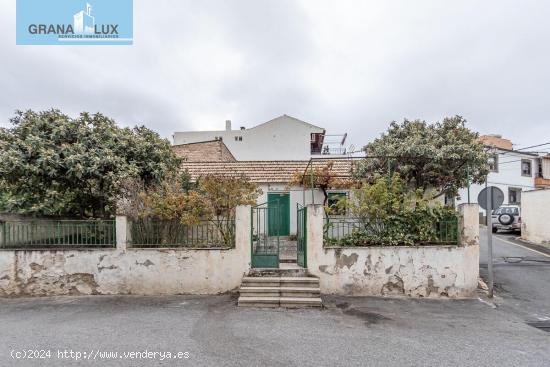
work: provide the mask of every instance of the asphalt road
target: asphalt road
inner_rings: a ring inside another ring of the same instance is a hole
[[[519,234],[511,233],[498,233],[493,237],[493,256],[495,293],[497,297],[495,302],[503,309],[514,313],[527,321],[548,321],[550,326],[550,249],[544,253],[526,248],[528,245],[516,239]],[[483,279],[487,281],[487,251],[485,226],[480,229],[480,273]]]
[[[324,297],[326,308],[322,310],[270,310],[237,308],[234,295],[215,296],[181,296],[159,297],[117,296],[66,297],[0,300],[0,366],[73,366],[90,365],[113,366],[425,366],[548,366],[550,361],[550,334],[526,325],[520,317],[476,300],[439,301],[427,300]],[[188,359],[161,359],[128,358],[121,353],[142,352],[188,352]],[[25,350],[50,350],[50,359],[12,359]],[[96,355],[97,351],[119,353],[115,358]],[[77,354],[93,360],[76,360]],[[62,358],[64,351],[74,356]]]
[[[272,310],[237,308],[235,295],[150,297],[132,296],[109,296],[0,299],[0,366],[283,366],[515,366],[550,366],[550,334],[528,325],[526,321],[548,317],[550,302],[547,282],[550,278],[550,266],[544,263],[529,261],[511,264],[504,257],[518,256],[530,259],[547,259],[542,255],[506,242],[513,238],[502,235],[495,239],[495,276],[497,287],[496,306],[484,299],[456,300],[428,300],[336,297],[323,296],[325,308],[321,310]],[[482,275],[486,275],[486,248],[482,246],[481,263]],[[25,353],[44,358],[22,358]],[[166,358],[169,351],[175,358]]]

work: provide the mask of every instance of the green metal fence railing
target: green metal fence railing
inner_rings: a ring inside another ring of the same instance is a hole
[[[329,243],[332,245],[336,245],[341,241],[355,234],[360,233],[375,236],[384,232],[384,225],[382,222],[378,223],[366,223],[359,218],[353,217],[329,216],[324,219],[324,234],[325,243]],[[427,236],[430,238],[423,243],[427,243],[436,244],[458,244],[459,236],[458,217],[454,217],[439,221],[433,223],[433,229]]]
[[[202,221],[195,225],[185,225],[178,221],[169,221],[149,220],[134,220],[130,222],[130,232],[129,245],[134,248],[177,247],[202,248],[230,248],[234,247],[235,241],[235,220],[224,220]]]
[[[445,220],[435,223],[436,231],[436,243],[458,244],[459,237],[458,218],[453,218],[451,219]]]
[[[105,247],[116,247],[116,232],[114,220],[39,220],[33,221],[21,220],[19,221],[4,221],[0,222],[0,249],[21,249],[44,248]]]

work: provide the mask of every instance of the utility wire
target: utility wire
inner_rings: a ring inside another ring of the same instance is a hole
[[[500,155],[513,154],[517,152],[522,153],[521,151],[526,150],[524,149],[529,149],[542,146],[549,145],[550,143],[550,142],[548,142],[546,143],[538,144],[521,148],[515,149],[512,151],[503,152],[497,153]],[[530,154],[531,153],[535,153],[537,152],[522,152],[524,153]]]

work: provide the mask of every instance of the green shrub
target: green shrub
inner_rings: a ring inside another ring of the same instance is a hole
[[[328,236],[329,228],[325,227],[325,245],[330,246],[376,246],[417,245],[437,243],[443,242],[441,236],[439,224],[445,222],[450,222],[450,229],[451,233],[445,232],[445,243],[456,242],[456,225],[457,217],[453,208],[445,207],[441,203],[427,200],[423,191],[410,191],[398,175],[394,175],[390,180],[382,177],[377,178],[372,184],[366,183],[360,189],[354,190],[351,199],[347,199],[340,205],[345,205],[351,216],[357,218],[358,222],[353,232],[339,239],[335,239]]]

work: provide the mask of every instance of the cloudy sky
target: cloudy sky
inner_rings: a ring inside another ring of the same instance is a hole
[[[225,0],[221,1],[134,0],[134,46],[15,46],[15,0],[0,0],[0,125],[6,125],[14,110],[58,108],[71,115],[84,111],[101,111],[124,125],[144,124],[168,138],[175,131],[202,129],[223,129],[225,119],[232,119],[234,126],[250,127],[280,115],[287,114],[324,127],[331,133],[349,132],[352,144],[360,146],[380,134],[390,121],[414,118],[436,121],[445,116],[459,114],[468,119],[470,128],[483,133],[499,133],[512,139],[518,148],[550,141],[550,3],[542,0],[416,1]]]

